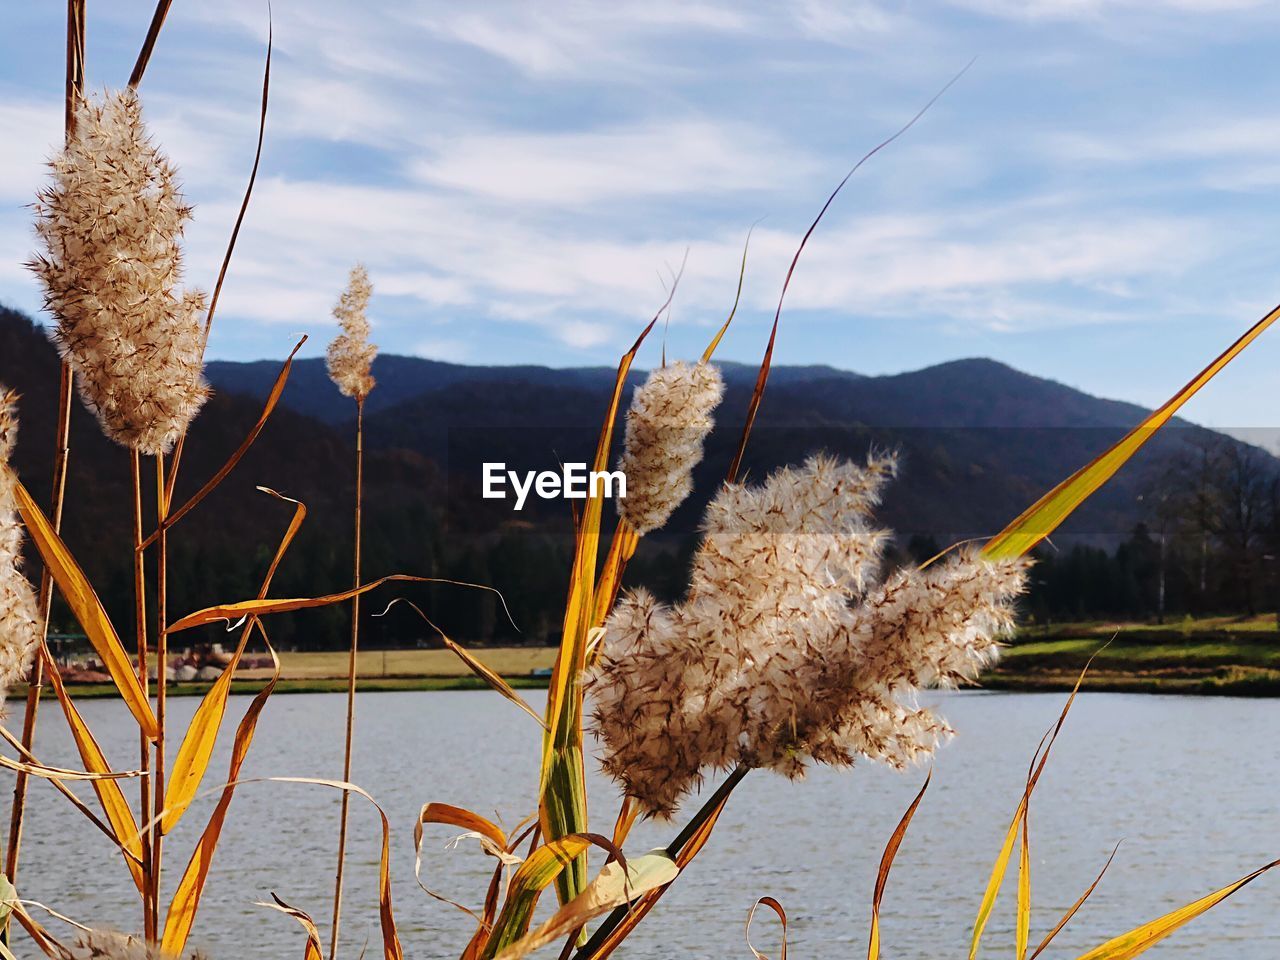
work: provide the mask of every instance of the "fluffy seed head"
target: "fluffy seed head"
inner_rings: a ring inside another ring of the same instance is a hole
[[[205,295],[178,289],[182,272],[182,230],[191,213],[179,190],[174,166],[149,140],[135,92],[123,91],[80,104],[75,136],[51,163],[52,183],[37,194],[35,230],[45,250],[28,265],[43,283],[45,304],[56,320],[54,342],[75,371],[81,396],[111,439],[149,455],[167,451],[193,420],[209,393],[203,374]]]
[[[365,312],[373,290],[364,265],[358,264],[351,269],[348,286],[332,311],[342,330],[329,345],[327,353],[327,365],[329,376],[344,395],[361,400],[365,399],[376,383],[370,368],[377,353],[377,346],[369,342],[370,325]]]
[[[762,486],[726,485],[707,509],[702,546],[694,559],[689,591],[681,604],[667,607],[643,592],[622,598],[607,622],[604,644],[590,679],[595,728],[605,746],[604,769],[653,814],[669,815],[709,768],[767,767],[790,777],[801,777],[808,762],[848,765],[859,755],[897,766],[931,752],[950,730],[914,701],[920,689],[970,680],[997,655],[997,639],[1012,627],[1012,603],[1026,582],[1023,561],[990,563],[968,551],[923,570],[903,569],[876,585],[886,533],[870,525],[870,513],[895,466],[891,457],[873,457],[861,466],[816,456],[801,467],[776,471]]]
[[[17,431],[16,394],[0,387],[0,704],[4,699],[10,687],[26,678],[41,637],[40,620],[36,598],[30,584],[21,571],[22,527],[18,519],[12,478],[7,470],[11,458]]]
[[[175,960],[159,950],[150,947],[140,938],[106,930],[90,930],[81,934],[76,944],[69,951],[70,960]],[[200,953],[190,954],[189,960],[206,960]]]
[[[627,416],[624,452],[619,466],[627,479],[627,496],[619,500],[619,512],[641,535],[661,527],[692,490],[692,470],[702,458],[704,440],[713,427],[712,413],[721,400],[724,388],[719,369],[706,363],[689,364],[678,362],[653,370],[645,383],[635,391]]]

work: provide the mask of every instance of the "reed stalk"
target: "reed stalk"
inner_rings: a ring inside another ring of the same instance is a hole
[[[148,918],[152,928],[146,931],[147,942],[158,942],[158,921],[162,866],[163,828],[160,817],[165,808],[166,740],[167,645],[167,521],[169,504],[163,453],[154,456],[157,520],[155,591],[156,595],[156,637],[155,644],[157,676],[156,691],[156,711],[157,731],[153,772],[152,808],[154,821],[150,839],[150,870],[147,893],[150,903]]]
[[[73,399],[73,379],[70,366],[63,362],[61,370],[59,413],[56,431],[57,447],[55,456],[51,521],[60,530],[64,503],[69,446],[70,411]],[[12,882],[16,879],[19,867],[22,834],[29,777],[25,771],[18,771],[16,775],[5,861],[5,875]],[[30,753],[34,743],[40,702],[44,684],[44,658],[37,655],[33,664],[26,697],[21,738],[22,750]],[[41,626],[41,642],[46,643],[53,590],[52,576],[46,565],[42,572],[38,601]]]
[[[344,749],[343,782],[350,782],[352,761],[360,606],[360,594],[352,598],[351,638],[348,667],[347,705]],[[361,586],[361,549],[363,482],[363,414],[364,396],[357,395],[356,400],[356,484],[354,514],[353,589]],[[335,960],[339,937],[349,810],[350,792],[343,790],[341,802],[339,840],[329,958]]]
[[[137,661],[137,674],[144,694],[149,695],[145,566],[145,554],[143,548],[143,512],[141,466],[141,454],[135,449],[130,449],[133,502],[134,546],[133,559]],[[144,773],[140,780],[140,809],[145,817],[152,809],[153,801],[149,773],[151,765],[151,743],[140,729],[140,770]],[[148,826],[141,839],[143,853],[142,866],[144,877],[149,877],[151,872],[150,854],[155,826]],[[150,897],[144,897],[144,931],[158,930],[158,919],[154,914],[154,905]]]
[[[67,0],[66,47],[64,97],[64,135],[68,142],[74,136],[76,107],[84,89],[85,31],[86,0]],[[58,419],[55,430],[55,451],[50,518],[56,532],[61,529],[69,454],[70,421],[74,389],[74,379],[69,361],[63,360],[60,372]],[[16,882],[19,867],[22,833],[29,777],[20,770],[16,775],[5,859],[5,876],[12,882]],[[21,740],[23,750],[29,752],[33,746],[44,679],[44,658],[37,656],[34,661],[27,691]],[[43,565],[38,598],[42,633],[41,643],[46,643],[54,582],[48,565]],[[9,927],[7,917],[3,927],[3,940],[7,943]]]

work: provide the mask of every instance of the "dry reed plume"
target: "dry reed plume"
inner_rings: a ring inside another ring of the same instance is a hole
[[[327,367],[330,378],[344,395],[362,401],[377,384],[371,373],[372,363],[377,353],[377,346],[368,341],[371,329],[366,314],[367,306],[372,294],[372,286],[365,267],[358,263],[350,271],[348,286],[333,309],[333,315],[339,322],[341,331],[329,345],[327,353]]]
[[[376,384],[370,370],[378,348],[369,342],[370,324],[367,318],[367,307],[372,294],[372,285],[365,267],[358,263],[350,270],[348,286],[341,295],[332,313],[340,325],[340,332],[330,344],[327,351],[327,368],[330,378],[344,395],[353,398],[356,404],[356,486],[353,516],[353,586],[359,588],[361,579],[361,549],[363,490],[363,409],[365,399]],[[350,780],[352,761],[360,613],[360,599],[358,594],[352,598],[351,636],[349,650],[347,700],[343,771],[343,781]],[[336,957],[340,927],[350,794],[344,790],[341,807],[338,852],[330,949],[330,960]]]
[[[921,687],[970,680],[996,656],[997,639],[1012,628],[1012,603],[1025,584],[1025,561],[988,562],[966,552],[927,570],[903,569],[874,586],[886,533],[868,524],[881,487],[894,470],[892,458],[872,457],[864,467],[816,456],[797,469],[780,469],[760,487],[726,484],[708,508],[686,599],[674,608],[657,602],[643,590],[622,598],[606,624],[605,640],[590,688],[595,704],[595,725],[605,745],[604,768],[653,813],[669,816],[708,768],[763,767],[797,778],[808,760],[848,766],[859,755],[898,766],[932,751],[950,728],[914,702]]]
[[[54,182],[39,193],[36,205],[36,231],[45,248],[29,265],[43,283],[46,308],[56,317],[55,342],[74,368],[82,398],[110,438],[147,455],[167,452],[196,415],[209,393],[202,375],[204,293],[177,289],[182,277],[182,231],[192,212],[180,194],[175,167],[149,140],[137,95],[131,89],[80,103],[74,134],[50,164]]]
[[[711,364],[678,362],[652,370],[646,382],[635,391],[626,419],[625,446],[619,466],[627,478],[627,496],[619,501],[619,512],[640,535],[662,527],[678,506],[692,493],[692,470],[703,457],[703,443],[713,426],[712,414],[723,395],[723,381],[717,368]]]
[[[23,529],[18,517],[12,480],[9,473],[0,468],[0,705],[13,684],[25,680],[42,636],[41,623],[35,592],[21,570]],[[11,459],[17,435],[17,394],[0,387],[0,467],[7,467]]]
[[[139,938],[108,930],[91,930],[82,934],[75,945],[70,948],[66,960],[178,960],[149,945]],[[201,953],[191,953],[184,960],[206,960]]]

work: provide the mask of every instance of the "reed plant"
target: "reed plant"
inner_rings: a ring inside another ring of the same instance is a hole
[[[348,284],[333,312],[340,325],[340,333],[330,344],[327,353],[327,368],[331,379],[342,394],[354,400],[356,411],[355,445],[356,477],[353,523],[353,588],[358,589],[361,583],[361,543],[363,498],[364,448],[363,417],[365,400],[376,383],[370,370],[378,348],[369,342],[370,326],[366,313],[372,289],[367,270],[358,263],[351,271]],[[356,592],[351,601],[352,606],[342,781],[350,781],[354,730],[360,610],[360,595]],[[330,960],[336,956],[339,939],[350,794],[344,790],[342,794],[335,885],[329,953]]]
[[[614,523],[600,495],[589,496],[575,519],[575,543],[562,627],[545,710],[535,710],[481,659],[440,632],[440,640],[491,687],[526,711],[541,755],[538,783],[529,785],[534,816],[511,832],[475,812],[439,799],[422,806],[413,834],[419,862],[427,829],[443,824],[475,834],[493,865],[469,941],[456,947],[463,960],[513,960],[557,942],[563,958],[601,960],[620,946],[697,858],[742,779],[763,768],[797,780],[812,763],[911,765],[935,751],[951,732],[943,719],[917,705],[920,690],[972,681],[995,657],[1012,625],[1031,550],[1102,485],[1197,391],[1280,317],[1280,307],[1266,315],[1153,414],[981,545],[958,546],[921,568],[885,569],[875,507],[897,464],[884,452],[850,463],[820,455],[751,483],[739,477],[756,413],[764,399],[788,285],[808,241],[862,158],[825,202],[789,265],[737,449],[706,511],[685,597],[661,604],[643,590],[621,591],[624,572],[644,536],[661,529],[688,494],[724,392],[713,358],[737,311],[737,302],[698,360],[663,364],[636,390],[624,415],[624,387],[641,346],[671,304],[668,299],[621,358],[596,443],[593,470],[607,469],[616,428],[625,419],[621,464],[632,485]],[[232,456],[185,501],[174,494],[188,427],[208,392],[201,371],[217,301],[258,169],[258,156],[212,297],[181,288],[182,228],[192,213],[177,190],[175,168],[147,135],[138,87],[169,7],[161,0],[127,89],[91,101],[83,97],[83,1],[68,5],[67,138],[35,210],[44,252],[31,264],[44,286],[64,364],[53,509],[43,511],[7,462],[16,421],[15,398],[0,389],[0,683],[14,680],[35,658],[21,736],[3,731],[16,756],[0,757],[18,776],[0,908],[50,958],[187,956],[209,874],[261,715],[279,676],[279,665],[235,725],[229,766],[212,791],[219,797],[167,903],[162,896],[165,840],[207,783],[213,748],[226,719],[232,677],[250,643],[261,642],[273,658],[265,621],[301,609],[352,603],[352,624],[342,780],[274,778],[338,792],[341,811],[329,956],[338,955],[349,800],[375,801],[351,780],[360,597],[388,583],[427,580],[407,573],[364,582],[360,554],[364,401],[371,389],[367,275],[357,267],[335,313],[343,330],[328,352],[331,377],[356,406],[355,545],[351,588],[305,597],[273,598],[271,584],[306,516],[306,506],[265,489],[282,507],[282,531],[255,598],[233,600],[174,617],[166,607],[166,555],[173,530],[238,464],[280,402],[297,348],[283,364],[258,420]],[[17,852],[30,777],[45,780],[118,850],[142,906],[140,938],[90,928],[64,944],[21,898]],[[130,450],[136,649],[131,653],[59,532],[72,382],[106,434]],[[141,747],[136,768],[113,766],[61,679],[43,633],[53,586],[88,636],[135,723]],[[174,635],[218,621],[240,624],[232,660],[181,730],[166,711],[167,646]],[[1041,953],[1089,895],[1085,895],[1031,953],[1028,804],[1075,694],[1037,755],[979,906],[969,957],[975,957],[1015,849],[1019,850],[1017,960]],[[1100,946],[1081,960],[1132,958],[1268,870],[1272,865]],[[40,688],[50,682],[84,767],[73,770],[46,765],[32,751]],[[378,922],[384,959],[404,956],[392,899],[391,824],[381,813]],[[588,809],[585,756],[592,735],[622,796],[604,834]],[[924,790],[891,837],[873,894],[869,959],[880,956],[879,912],[893,861]],[[627,854],[629,832],[640,816],[682,820],[665,849]],[[323,957],[327,945],[308,910],[278,901],[270,905],[301,924],[307,960]],[[39,592],[16,563],[23,529],[44,563]],[[270,77],[268,45],[258,146],[260,157]],[[535,922],[539,902],[554,885],[559,904]],[[73,782],[89,783],[99,811],[76,797]],[[713,772],[722,778],[695,808],[695,792]],[[127,800],[121,780],[138,780],[137,803]],[[760,904],[786,918],[781,903],[764,897]],[[154,596],[154,633],[149,632],[147,596]]]

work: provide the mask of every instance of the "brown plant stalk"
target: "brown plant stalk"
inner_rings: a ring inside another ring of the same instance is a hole
[[[150,904],[146,916],[151,928],[145,930],[147,943],[158,943],[158,923],[162,865],[163,829],[161,818],[165,807],[167,668],[167,530],[165,524],[169,508],[163,453],[154,456],[157,518],[157,528],[155,588],[156,596],[156,622],[155,659],[157,672],[156,693],[156,711],[157,731],[153,769],[152,814],[154,822],[150,828],[150,867],[147,894]]]
[[[360,594],[352,599],[351,638],[348,667],[347,706],[344,749],[343,782],[350,782],[353,746],[358,644],[358,630],[360,610]],[[354,514],[353,587],[358,588],[361,582],[362,512],[363,488],[363,397],[357,399],[356,460],[356,488]],[[336,956],[340,925],[344,867],[347,836],[350,793],[343,790],[341,803],[338,860],[335,878],[335,889],[329,958],[333,960]]]
[[[328,347],[326,360],[329,376],[341,393],[356,401],[356,485],[354,511],[353,588],[358,590],[361,585],[362,510],[363,496],[363,403],[376,383],[370,370],[378,348],[369,341],[370,327],[366,312],[372,289],[366,269],[358,263],[350,272],[348,285],[332,312],[341,330]],[[343,782],[350,782],[353,748],[359,626],[360,594],[356,593],[352,599],[351,636],[348,667],[347,704],[344,749]],[[344,789],[341,801],[340,824],[329,957],[335,960],[339,938],[350,797],[350,792]]]
[[[145,555],[141,547],[143,534],[143,513],[141,467],[141,454],[135,449],[130,449],[131,481],[133,497],[134,543],[133,561],[137,658],[137,674],[144,694],[149,695],[145,566]],[[151,767],[151,744],[145,733],[140,730],[140,768],[143,772],[140,782],[140,809],[145,817],[152,808],[152,786],[149,774]],[[148,826],[141,837],[143,874],[148,883],[151,871],[151,855],[154,827]],[[144,930],[158,929],[158,920],[154,915],[153,903],[149,897],[144,897]]]
[[[74,135],[77,103],[83,97],[85,45],[85,0],[67,0],[67,13],[64,122],[65,139],[69,142]],[[56,532],[61,529],[69,454],[70,419],[74,389],[73,372],[68,360],[61,363],[58,418],[55,430],[55,451],[50,518]],[[5,859],[5,876],[16,883],[19,866],[22,833],[29,777],[21,771],[16,775]],[[29,752],[34,742],[40,699],[44,682],[44,659],[36,657],[28,685],[21,739],[23,749]],[[52,575],[46,564],[42,570],[38,602],[42,625],[41,643],[46,642],[53,587]],[[6,918],[3,929],[3,938],[7,943],[9,926]]]

